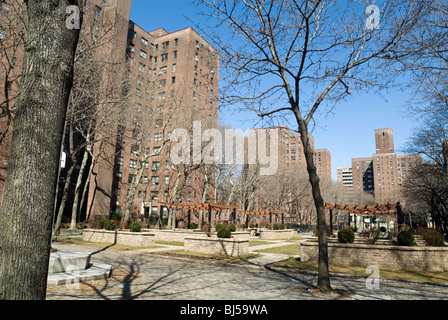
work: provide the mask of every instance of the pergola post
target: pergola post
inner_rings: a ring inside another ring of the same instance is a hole
[[[208,205],[208,221],[210,225],[211,223],[211,221],[212,209],[210,205]]]
[[[187,212],[187,229],[190,229],[191,221],[191,209],[188,209]]]

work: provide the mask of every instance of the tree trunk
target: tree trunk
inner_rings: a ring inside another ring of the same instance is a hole
[[[322,292],[328,292],[332,290],[330,283],[328,260],[328,244],[324,202],[321,192],[319,182],[319,176],[317,175],[316,168],[314,164],[314,151],[311,146],[308,133],[307,124],[302,120],[300,116],[296,116],[299,124],[299,130],[307,165],[307,170],[309,174],[309,179],[312,189],[312,194],[317,213],[318,241],[319,252],[318,255],[318,275],[317,288]]]
[[[74,171],[77,165],[77,163],[76,156],[74,156],[72,160],[70,168],[67,173],[61,200],[58,211],[55,225],[54,226],[54,235],[57,236],[60,234],[60,230],[62,223],[63,214],[65,210],[67,199],[68,201],[69,195],[70,187]]]
[[[132,180],[130,188],[129,194],[126,201],[124,213],[122,220],[122,228],[127,228],[128,225],[131,221],[131,211],[132,205],[134,201],[135,194],[137,190],[140,181],[143,175],[143,172],[145,168],[144,165],[145,161],[148,159],[144,159],[146,160],[140,162],[140,166],[137,171]]]
[[[72,209],[72,214],[71,219],[70,230],[75,230],[78,218],[79,205],[79,201],[80,197],[82,183],[85,171],[89,157],[89,153],[87,149],[84,152],[83,158],[78,176],[76,186],[75,185],[74,199]]]
[[[89,171],[87,174],[87,178],[85,183],[84,186],[80,203],[79,207],[81,211],[83,207],[85,202],[87,191],[88,191],[92,173],[96,162],[96,157],[93,157],[90,165]],[[90,217],[88,216],[87,215],[86,220],[89,220]]]
[[[66,112],[68,101],[73,79],[73,62],[80,30],[66,28],[65,22],[67,18],[66,9],[71,3],[79,6],[81,12],[82,6],[79,0],[63,1],[47,1],[29,0],[25,2],[27,9],[27,42],[25,46],[21,80],[13,131],[11,148],[0,216],[0,299],[21,299],[26,300],[45,299],[55,200],[55,195]]]

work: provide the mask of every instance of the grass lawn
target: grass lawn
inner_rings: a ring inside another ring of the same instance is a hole
[[[209,254],[197,252],[187,251],[180,249],[178,250],[163,251],[163,255],[183,257],[196,258],[200,259],[209,260],[220,261],[228,263],[236,263],[246,261],[255,258],[259,256],[258,254],[249,254],[238,256],[230,256],[214,254]]]
[[[100,249],[106,247],[110,247],[114,249],[115,250],[119,250],[123,251],[132,250],[149,249],[154,248],[164,248],[161,246],[156,246],[158,245],[146,247],[134,246],[133,246],[122,244],[102,243],[83,241],[82,239],[78,238],[57,238],[53,239],[54,244],[55,243],[70,244],[83,245],[87,245],[91,247],[98,248]]]
[[[184,242],[168,241],[155,241],[155,244],[164,245],[180,246],[184,246]]]
[[[288,245],[271,248],[256,250],[255,251],[263,253],[273,253],[280,254],[299,255],[300,253],[300,244],[290,244],[292,245]]]
[[[249,247],[264,245],[268,244],[272,244],[273,242],[268,241],[264,240],[251,240],[253,239],[249,240]]]
[[[441,283],[448,283],[448,272],[436,272],[414,271],[401,271],[380,269],[380,277],[391,279],[414,280]],[[294,258],[290,258],[286,260],[276,263],[272,266],[293,268],[297,269],[317,271],[317,263],[311,262],[301,262]],[[356,275],[369,276],[366,272],[366,268],[361,267],[345,266],[333,265],[329,265],[330,272],[352,274]]]

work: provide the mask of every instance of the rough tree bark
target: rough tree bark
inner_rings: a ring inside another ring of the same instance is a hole
[[[73,61],[79,35],[79,29],[68,29],[65,24],[68,17],[67,6],[76,5],[82,13],[82,5],[80,0],[58,1],[27,0],[26,4],[27,10],[27,31],[22,75],[12,136],[12,143],[7,176],[0,215],[0,299],[21,299],[26,300],[45,299],[53,217],[55,202],[55,193],[66,111],[73,78]]]

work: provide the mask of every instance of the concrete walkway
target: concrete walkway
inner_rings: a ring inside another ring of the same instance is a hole
[[[315,289],[317,278],[315,273],[283,268],[270,268],[269,263],[290,257],[287,255],[261,253],[261,257],[237,265],[205,260],[181,258],[181,259],[146,253],[164,250],[173,250],[183,248],[178,246],[160,246],[163,248],[121,251],[114,250],[112,245],[103,249],[81,245],[55,243],[53,247],[63,250],[85,251],[92,254],[92,262],[104,263],[113,265],[111,277],[104,280],[82,282],[77,290],[63,285],[48,285],[47,292],[47,300],[220,300],[338,300],[445,300],[448,295],[448,287],[444,285],[382,279],[378,289],[371,289],[366,284],[366,277],[332,275],[330,283],[337,293],[330,296],[320,295]],[[280,245],[297,244],[297,242],[268,241],[273,244],[249,247],[251,252]]]

